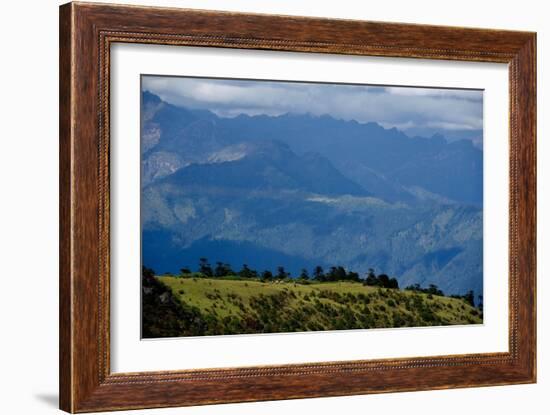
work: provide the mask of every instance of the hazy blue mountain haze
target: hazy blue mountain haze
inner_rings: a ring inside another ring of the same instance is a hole
[[[238,270],[244,262],[253,268],[274,270],[279,264],[295,274],[303,267],[341,265],[364,274],[370,268],[395,276],[401,285],[435,283],[447,294],[461,294],[471,289],[482,294],[482,247],[483,153],[471,140],[448,141],[442,136],[410,137],[394,128],[386,129],[374,122],[363,123],[307,114],[296,114],[220,117],[206,109],[195,110],[168,104],[152,93],[143,91],[142,99],[142,262],[160,272],[175,272],[184,267],[196,268],[199,257],[228,262]]]

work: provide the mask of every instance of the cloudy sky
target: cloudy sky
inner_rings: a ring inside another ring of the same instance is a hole
[[[171,104],[198,109],[206,109],[224,117],[233,117],[241,114],[256,115],[260,114],[277,115],[288,113],[309,113],[313,115],[330,115],[335,118],[365,122],[375,121],[387,128],[396,127],[411,136],[417,135],[428,136],[438,133],[451,140],[462,138],[470,139],[479,146],[482,142],[483,114],[483,92],[478,90],[468,90],[333,84],[243,80],[156,76],[142,76],[142,89],[152,92]]]

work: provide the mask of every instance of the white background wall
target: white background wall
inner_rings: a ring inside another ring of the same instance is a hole
[[[27,0],[2,3],[0,86],[0,185],[2,190],[0,204],[0,383],[1,389],[0,412],[8,414],[45,414],[57,412],[57,387],[58,223],[58,94],[58,0]],[[146,1],[132,0],[134,4],[163,5],[224,10],[467,26],[538,31],[538,180],[539,186],[538,223],[539,383],[529,385],[302,400],[143,411],[143,413],[174,414],[255,414],[332,413],[361,414],[365,413],[450,414],[517,413],[546,414],[550,407],[550,346],[547,326],[550,320],[549,285],[545,278],[550,270],[548,255],[550,248],[549,222],[550,192],[544,185],[550,178],[550,146],[547,140],[550,126],[547,118],[550,89],[543,81],[550,54],[550,15],[543,1],[478,1],[464,0],[457,2],[407,0],[375,2],[310,0],[232,0]]]

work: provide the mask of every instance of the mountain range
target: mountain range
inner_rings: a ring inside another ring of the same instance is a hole
[[[256,269],[274,269],[280,265],[295,274],[302,268],[339,265],[364,274],[369,268],[395,276],[402,286],[417,283],[423,285],[436,284],[447,294],[462,294],[469,290],[482,294],[482,255],[483,152],[468,140],[447,141],[443,136],[409,137],[395,128],[387,129],[374,122],[362,123],[306,114],[263,115],[222,118],[209,111],[177,107],[166,102],[145,90],[142,94],[142,262],[160,272],[175,272],[183,267],[195,268],[200,257],[229,263],[237,269],[244,263]]]

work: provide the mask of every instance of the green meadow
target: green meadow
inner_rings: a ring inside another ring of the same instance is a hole
[[[144,280],[144,296],[143,337],[176,337],[183,336],[291,332],[333,330],[459,325],[482,323],[482,312],[462,298],[454,298],[422,292],[369,286],[353,281],[321,282],[314,281],[282,280],[262,281],[258,279],[240,279],[236,277],[206,278],[196,274],[185,276],[162,275]]]

